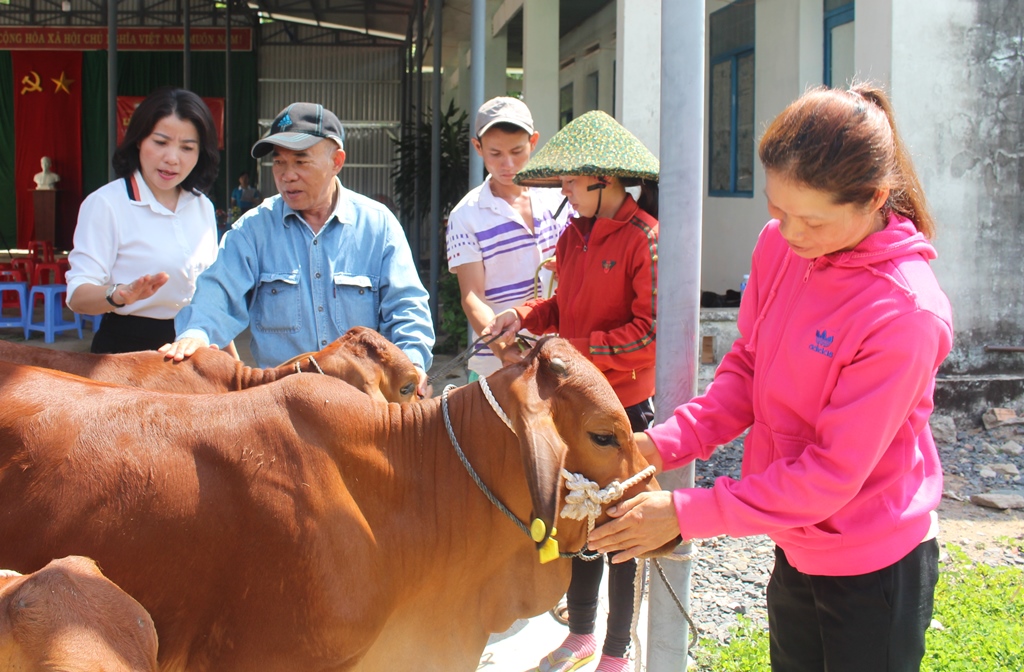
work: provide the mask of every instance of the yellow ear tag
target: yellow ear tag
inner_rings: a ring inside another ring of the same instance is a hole
[[[545,564],[551,561],[559,558],[559,546],[557,540],[550,536],[539,549],[539,559],[541,564]]]
[[[539,543],[544,539],[546,532],[546,526],[543,520],[537,518],[532,521],[530,531],[531,538],[535,543]]]

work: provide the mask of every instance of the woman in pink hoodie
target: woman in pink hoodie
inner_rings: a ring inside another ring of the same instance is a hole
[[[636,436],[641,448],[658,468],[672,469],[703,458],[746,430],[741,480],[721,476],[710,489],[694,488],[641,495],[615,508],[615,520],[594,531],[590,547],[623,561],[659,547],[680,533],[684,539],[767,534],[776,542],[776,562],[767,591],[772,669],[776,671],[899,671],[920,669],[938,569],[937,509],[942,491],[942,471],[929,426],[937,369],[952,348],[951,306],[930,268],[934,227],[914,168],[896,130],[889,101],[880,89],[860,84],[849,91],[818,89],[801,96],[771,123],[759,145],[770,216],[753,252],[750,278],[738,315],[739,336],[704,394],[677,408],[671,419]]]

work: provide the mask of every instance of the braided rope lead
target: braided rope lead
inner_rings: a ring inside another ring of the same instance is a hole
[[[490,406],[495,413],[503,422],[513,434],[517,434],[510,419],[497,402],[490,389],[485,377],[481,377],[477,380],[483,393]]]

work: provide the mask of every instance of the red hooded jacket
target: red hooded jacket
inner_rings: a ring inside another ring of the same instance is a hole
[[[605,374],[624,407],[632,406],[652,396],[655,388],[655,353],[658,221],[639,207],[629,195],[613,218],[575,218],[559,238],[556,248],[558,286],[553,298],[532,300],[516,309],[524,328],[534,333],[558,332],[560,336],[567,339]]]

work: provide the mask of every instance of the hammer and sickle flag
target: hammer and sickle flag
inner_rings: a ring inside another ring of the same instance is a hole
[[[60,175],[57,198],[57,216],[55,224],[56,244],[69,249],[82,197],[81,159],[82,89],[82,52],[55,50],[16,50],[11,52],[14,106],[14,177],[17,206],[17,246],[24,248],[35,236],[34,187],[33,176],[40,171],[40,161],[43,156],[51,157],[53,171]]]
[[[22,77],[21,82],[23,86],[21,90],[21,95],[25,95],[27,93],[42,92],[41,79],[40,75],[34,71],[30,71],[29,74]]]

